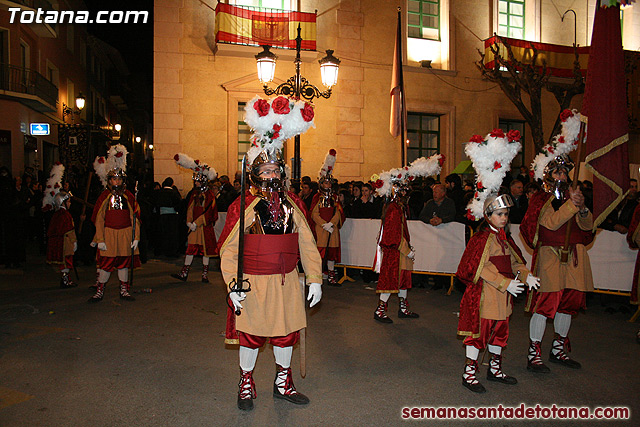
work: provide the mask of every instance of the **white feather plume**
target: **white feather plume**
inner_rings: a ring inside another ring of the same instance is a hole
[[[505,135],[501,129],[496,129],[484,137],[476,135],[465,146],[465,152],[472,161],[476,174],[476,191],[467,208],[467,216],[472,215],[477,221],[484,216],[484,203],[489,194],[497,194],[503,180],[510,168],[510,164],[521,149],[520,138],[520,133],[516,131],[511,131]]]
[[[446,157],[441,154],[435,154],[428,158],[424,157],[417,159],[408,166],[402,168],[398,168],[372,176],[371,180],[374,185],[376,193],[380,196],[387,197],[391,195],[392,189],[394,183],[405,184],[418,177],[426,177],[436,175],[440,173],[442,165]]]
[[[107,162],[105,156],[97,156],[93,162],[93,166],[97,176],[100,178],[103,187],[107,187]]]
[[[333,174],[334,168],[336,161],[336,149],[330,149],[326,156],[323,164],[318,174],[318,178],[326,177],[329,173]]]
[[[184,168],[190,169],[199,174],[205,175],[209,181],[213,180],[217,177],[217,173],[214,168],[205,163],[200,162],[199,160],[195,160],[189,156],[183,153],[179,153],[174,156],[174,159],[178,165]]]
[[[543,179],[544,170],[548,163],[557,156],[569,153],[577,148],[581,119],[580,113],[575,110],[566,110],[560,115],[563,119],[561,127],[561,133],[553,138],[552,142],[544,146],[541,152],[536,155],[531,165],[531,169],[534,173],[534,180]],[[585,141],[586,139],[586,129],[585,131]]]
[[[58,194],[62,187],[62,179],[64,174],[65,168],[63,164],[57,162],[52,166],[49,177],[47,181],[43,196],[42,205],[43,209],[53,208],[55,195]]]

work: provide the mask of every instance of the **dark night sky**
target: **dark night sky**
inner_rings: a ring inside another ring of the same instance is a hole
[[[152,120],[153,44],[153,0],[111,0],[107,1],[101,0],[85,0],[86,5],[92,16],[101,10],[121,10],[149,11],[149,17],[146,24],[139,23],[135,24],[88,24],[88,31],[120,51],[131,74],[129,84],[136,93],[136,98],[149,113],[149,119]]]

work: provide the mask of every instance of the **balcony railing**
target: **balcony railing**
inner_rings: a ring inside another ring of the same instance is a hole
[[[55,107],[58,99],[58,88],[39,73],[33,70],[6,64],[0,64],[0,90],[32,95],[36,96],[51,106]]]
[[[298,24],[300,25],[302,41],[301,50],[316,50],[316,13],[310,13],[244,6],[235,6],[220,2],[216,6],[215,27],[216,43],[223,43],[258,46],[267,45],[291,49],[295,49]]]

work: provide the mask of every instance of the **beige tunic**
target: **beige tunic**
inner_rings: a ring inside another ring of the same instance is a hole
[[[539,248],[534,274],[540,278],[539,292],[555,292],[565,289],[575,289],[581,291],[593,291],[594,287],[590,262],[586,247],[581,244],[577,244],[575,252],[577,259],[577,266],[574,262],[573,253],[566,264],[560,264],[560,251],[561,247],[543,246]],[[593,217],[590,211],[583,219],[578,213],[578,209],[569,199],[555,212],[549,202],[542,211],[538,221],[540,226],[553,230],[557,230],[575,216],[579,228],[583,230],[591,230],[593,226]]]
[[[120,229],[116,229],[105,227],[105,217],[106,211],[109,207],[109,198],[97,213],[95,225],[96,231],[93,241],[97,243],[105,242],[107,248],[106,252],[101,250],[99,252],[102,257],[131,256],[132,230],[131,226]],[[135,240],[140,240],[140,221],[136,220]],[[132,225],[133,223],[133,211],[130,207],[130,203],[128,203],[128,210]],[[137,247],[134,254],[139,255]]]
[[[240,303],[243,307],[241,315],[236,317],[236,330],[250,334],[265,337],[285,336],[306,327],[305,298],[304,288],[300,283],[297,270],[293,271],[285,275],[284,286],[281,274],[267,275],[255,275],[245,274],[251,285],[251,291],[246,294],[246,299]],[[297,228],[299,249],[301,261],[306,274],[307,283],[322,283],[321,259],[314,238],[304,215],[293,201],[289,199],[294,208],[293,220]],[[229,283],[236,277],[237,271],[238,237],[238,222],[220,249],[221,269],[225,283]],[[261,199],[257,198],[245,209],[245,223],[247,232],[255,218],[254,206]]]
[[[339,208],[335,205],[335,211],[333,216],[330,221],[325,221],[320,215],[319,211],[320,207],[318,202],[314,207],[311,215],[315,228],[315,234],[317,237],[317,246],[320,248],[330,247],[332,248],[340,246],[340,235],[339,230],[342,226],[342,219]],[[334,231],[331,235],[327,231],[323,229],[322,225],[326,224],[327,222],[331,222],[334,226]],[[327,245],[328,239],[330,243]]]
[[[480,274],[480,276],[484,282],[480,304],[480,317],[492,320],[505,320],[512,314],[512,307],[507,288],[512,279],[506,277],[500,273],[497,268],[489,259],[491,256],[500,256],[505,255],[496,234],[491,233],[488,238],[487,259]],[[524,283],[530,271],[522,264],[514,254],[508,250],[506,255],[510,255],[512,271],[515,275],[520,272],[519,280]]]

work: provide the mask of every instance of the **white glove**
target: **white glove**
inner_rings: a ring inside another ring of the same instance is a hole
[[[90,246],[95,248],[97,245],[97,243],[92,241],[90,244]]]
[[[133,240],[133,242],[131,244],[131,249],[136,250],[138,247],[139,241],[137,240]]]
[[[413,261],[415,261],[415,253],[413,250],[406,256]]]
[[[74,242],[73,247],[73,252],[75,253],[77,250],[78,246],[77,242]]]
[[[98,250],[103,251],[107,251],[107,248],[106,243],[102,242],[101,242],[97,244],[97,246]]]
[[[323,223],[322,227],[324,230],[330,233],[334,232],[333,231],[333,224],[330,222],[328,222],[324,224]]]
[[[307,300],[310,301],[310,307],[312,307],[317,304],[320,300],[322,296],[322,293],[321,284],[317,283],[311,283],[309,286],[309,290]]]
[[[529,273],[526,280],[526,284],[528,285],[530,291],[531,290],[537,290],[540,286],[540,278],[537,277]]]
[[[196,230],[197,227],[195,223],[191,222],[189,223],[187,223],[188,228],[192,231],[192,232]]]
[[[240,310],[244,307],[239,303],[242,301],[246,298],[246,294],[243,292],[238,293],[236,292],[232,292],[229,294],[229,298],[231,301],[236,310]]]
[[[511,280],[507,288],[507,292],[511,293],[512,295],[517,297],[520,293],[524,291],[524,284],[518,280]]]

